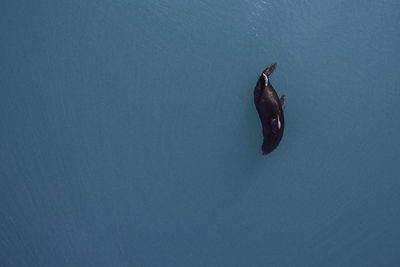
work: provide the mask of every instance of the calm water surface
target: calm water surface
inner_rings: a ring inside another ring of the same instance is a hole
[[[372,1],[283,0],[279,1],[155,1],[107,1],[11,1],[3,0],[0,5],[0,266],[397,266],[400,260],[400,140],[400,75],[400,1]],[[259,120],[252,101],[252,91],[261,70],[275,61],[280,63],[270,80],[278,92],[287,94],[285,135],[277,150],[264,158],[261,154],[262,133]]]

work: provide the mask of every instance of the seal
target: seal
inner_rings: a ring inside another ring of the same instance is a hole
[[[285,101],[286,97],[284,93],[280,99],[269,81],[269,77],[276,68],[278,63],[277,62],[265,68],[258,80],[254,90],[254,101],[262,126],[263,139],[262,150],[263,154],[265,155],[273,151],[279,144],[282,138],[284,130],[284,116],[283,112],[285,108]]]

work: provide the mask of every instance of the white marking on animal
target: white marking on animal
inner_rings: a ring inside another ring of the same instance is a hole
[[[281,123],[279,117],[280,116],[277,116],[278,124],[278,129],[282,128],[281,127]]]
[[[263,75],[265,82],[265,86],[269,85],[268,84],[268,76],[267,75],[263,73]]]

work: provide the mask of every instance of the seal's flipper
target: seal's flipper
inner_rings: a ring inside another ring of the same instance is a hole
[[[275,63],[269,66],[264,70],[263,74],[268,75],[266,76],[270,76],[277,66],[278,64],[278,62],[275,62]]]
[[[287,95],[283,94],[280,99],[280,101],[283,111],[285,108],[285,106],[286,96]]]

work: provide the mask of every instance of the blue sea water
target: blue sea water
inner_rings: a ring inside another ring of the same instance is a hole
[[[2,0],[0,7],[0,266],[398,266],[400,259],[400,74],[400,2],[395,0],[374,1],[314,0],[176,1],[153,0],[45,1]],[[253,88],[261,71],[276,60],[280,64],[271,77],[271,81],[278,93],[287,95],[284,138],[278,148],[266,157],[261,154],[262,133],[258,116],[253,103]]]

